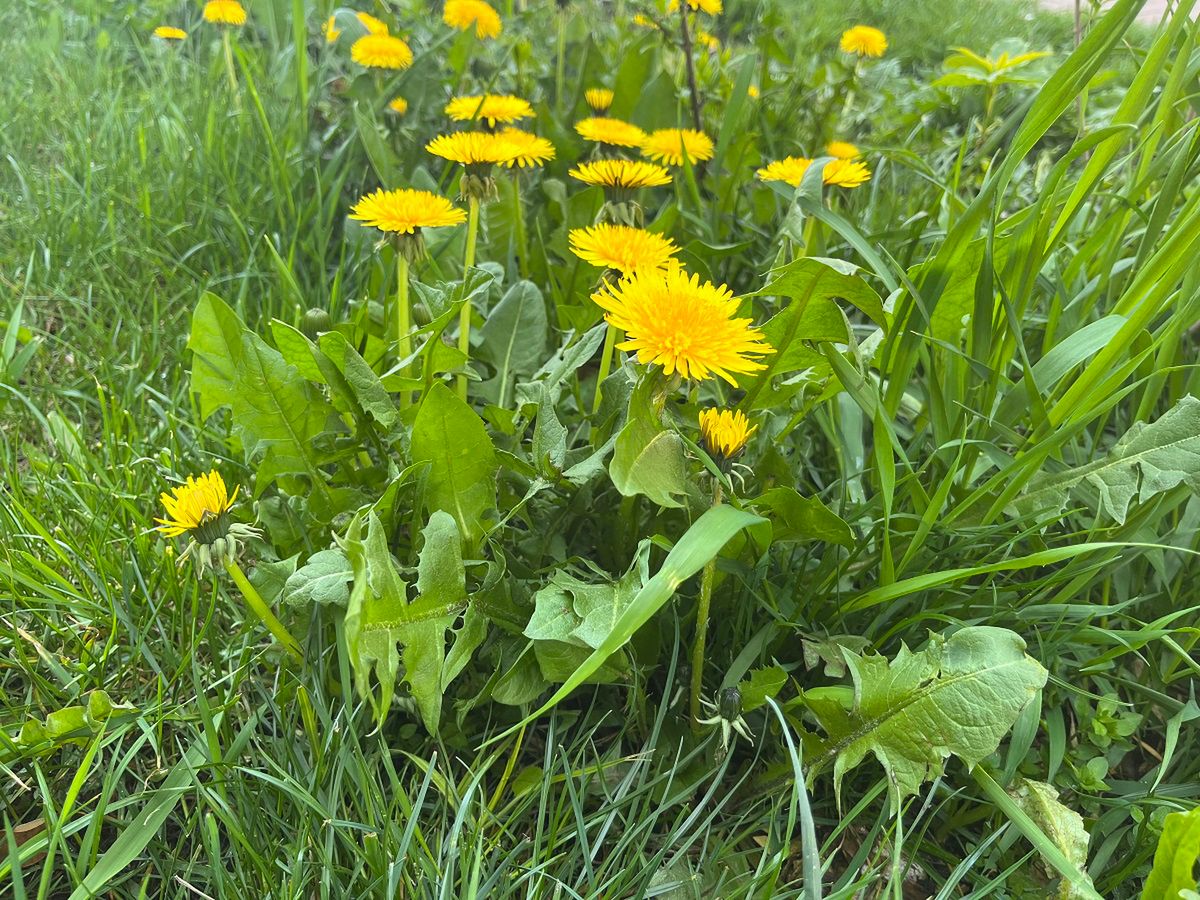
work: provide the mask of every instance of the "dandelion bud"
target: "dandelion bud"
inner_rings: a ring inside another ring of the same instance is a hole
[[[315,340],[319,334],[331,330],[332,322],[329,313],[325,310],[317,308],[311,308],[305,312],[301,324],[301,331],[311,340]]]

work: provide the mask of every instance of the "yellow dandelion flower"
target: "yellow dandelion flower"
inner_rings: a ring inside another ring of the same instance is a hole
[[[663,268],[679,249],[670,239],[655,233],[624,225],[600,224],[591,227],[572,229],[569,233],[570,250],[577,256],[595,266],[617,270],[624,274],[645,269]]]
[[[408,44],[401,39],[387,34],[368,34],[355,41],[351,48],[351,60],[365,67],[392,70],[400,70],[408,68],[413,63],[413,54]]]
[[[453,98],[446,106],[444,111],[447,116],[456,121],[485,120],[489,126],[493,127],[498,123],[511,123],[524,118],[534,117],[535,113],[528,101],[518,97],[509,95],[489,95],[470,95]]]
[[[502,161],[504,154],[504,148],[498,135],[488,132],[467,131],[438,136],[424,148],[433,155],[468,166],[489,165]]]
[[[222,519],[235,502],[238,489],[230,497],[225,483],[218,471],[214,470],[199,477],[189,476],[186,482],[169,493],[163,492],[159,498],[166,512],[164,518],[156,518],[158,530],[168,537],[174,537],[187,533],[204,543],[209,543],[219,537],[223,537],[227,530]]]
[[[711,15],[716,15],[722,13],[722,0],[688,0],[688,6],[693,11],[702,11]],[[679,4],[678,0],[669,0],[668,7],[668,12],[675,12],[679,9]]]
[[[643,14],[639,13],[633,16],[632,21],[637,26],[655,30],[659,28],[658,24]]]
[[[466,220],[465,212],[455,207],[446,199],[427,191],[411,189],[391,190],[387,191],[380,189],[361,198],[352,208],[349,218],[388,233],[403,234],[417,234],[419,229],[460,224]]]
[[[755,358],[774,352],[750,319],[736,318],[739,303],[727,287],[701,281],[697,275],[690,276],[677,264],[662,270],[642,270],[631,274],[616,285],[609,284],[591,297],[606,313],[605,317],[610,326],[623,330],[628,338],[618,348],[636,352],[638,361],[647,365],[661,365],[667,375],[677,373],[686,378],[704,379],[715,375],[735,384],[736,374],[749,374],[765,368]]]
[[[244,8],[238,0],[208,0],[203,9],[203,19],[209,23],[237,26],[243,26],[248,18]]]
[[[641,146],[642,154],[658,162],[679,166],[683,164],[685,152],[688,160],[693,164],[711,159],[714,153],[714,142],[703,132],[691,129],[660,129],[649,133]]]
[[[864,25],[856,25],[845,31],[842,35],[840,41],[840,47],[843,52],[855,55],[871,57],[882,57],[887,49],[888,45],[885,34],[879,29]]]
[[[764,167],[757,170],[756,175],[760,180],[784,182],[794,187],[798,187],[812,162],[809,158],[789,156],[781,160],[774,161]]]
[[[582,163],[568,172],[571,176],[587,184],[626,190],[665,185],[670,184],[672,180],[670,173],[662,166],[646,162],[615,159],[606,159]]]
[[[389,29],[386,23],[375,17],[365,12],[356,12],[355,16],[366,29],[369,34],[380,35],[385,35],[389,34]]]
[[[836,159],[826,164],[822,172],[824,184],[847,188],[855,188],[869,181],[871,177],[871,173],[864,163],[845,159]]]
[[[336,17],[332,15],[322,24],[322,32],[327,43],[333,43],[337,41],[340,36],[341,32],[336,26]]]
[[[861,152],[855,144],[848,142],[835,140],[828,143],[825,148],[828,155],[843,160],[849,160],[854,159],[860,156]]]
[[[719,410],[712,407],[700,411],[699,420],[703,446],[708,454],[720,461],[726,461],[737,455],[746,445],[750,438],[757,431],[757,426],[751,426],[745,414],[737,410]]]
[[[549,140],[515,128],[507,128],[496,134],[499,148],[497,163],[510,168],[517,166],[522,168],[539,166],[555,158],[555,148]]]
[[[495,9],[483,0],[446,0],[443,16],[445,24],[464,31],[474,25],[476,36],[481,39],[496,38],[501,34],[502,24],[499,16]]]
[[[186,39],[187,35],[186,31],[180,28],[171,26],[158,26],[153,31],[153,36],[161,39],[178,41]]]
[[[575,130],[586,140],[620,147],[640,147],[646,138],[645,132],[637,126],[619,119],[604,117],[588,117],[576,123]]]
[[[608,110],[614,99],[614,93],[612,90],[603,88],[593,88],[585,90],[585,100],[590,107],[598,113],[602,113]]]
[[[720,41],[708,31],[702,29],[698,29],[695,36],[695,41],[698,46],[702,46],[713,52],[720,50]]]
[[[760,89],[755,85],[751,84],[747,90],[747,95],[752,99],[756,99],[760,97]]]
[[[409,107],[407,99],[402,96],[397,96],[388,102],[388,108],[392,111],[400,115],[404,115],[407,111]]]

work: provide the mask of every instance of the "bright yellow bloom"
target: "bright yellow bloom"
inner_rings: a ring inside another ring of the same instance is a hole
[[[515,128],[507,128],[496,134],[499,148],[497,163],[510,168],[517,166],[522,168],[539,166],[546,162],[555,158],[555,148],[549,140]]]
[[[165,518],[156,518],[158,530],[168,537],[173,537],[188,533],[206,543],[224,535],[224,529],[220,529],[220,520],[233,505],[237,495],[237,488],[230,497],[225,483],[218,471],[214,470],[197,478],[190,475],[185,483],[173,489],[172,493],[162,493],[160,499],[165,511]]]
[[[632,20],[633,24],[646,28],[656,30],[660,27],[655,22],[643,14],[639,13],[633,16]]]
[[[603,88],[593,88],[585,90],[585,100],[592,109],[598,113],[602,113],[608,110],[614,99],[614,93],[612,90]]]
[[[798,187],[812,162],[810,158],[789,156],[781,160],[771,162],[766,167],[757,169],[756,176],[763,181],[773,181],[784,182],[794,187]]]
[[[484,39],[498,37],[502,30],[502,23],[496,10],[483,0],[446,0],[443,16],[444,23],[460,30],[466,30],[474,25],[477,38]]]
[[[649,231],[624,225],[599,224],[591,227],[572,229],[569,233],[570,249],[574,254],[595,266],[617,270],[624,274],[645,269],[663,268],[679,249],[670,239]]]
[[[686,378],[703,379],[715,375],[735,384],[735,374],[750,374],[765,367],[753,358],[774,352],[748,318],[735,318],[740,304],[727,287],[701,281],[697,275],[690,276],[677,264],[662,270],[644,270],[632,273],[616,285],[607,284],[591,297],[605,312],[608,325],[625,331],[628,339],[618,345],[619,349],[637,352],[638,362],[649,365],[661,365],[666,375],[677,373]]]
[[[604,117],[588,117],[576,123],[575,129],[584,139],[609,145],[625,147],[640,147],[646,138],[645,132],[637,126],[619,119]]]
[[[720,47],[720,41],[713,35],[709,32],[703,29],[698,29],[695,36],[695,41],[698,46],[703,46],[712,51],[719,51]]]
[[[389,31],[387,24],[375,17],[365,12],[356,12],[355,14],[360,23],[364,26],[369,34],[382,35],[387,35]]]
[[[365,67],[392,70],[400,70],[408,68],[413,63],[413,54],[408,44],[401,39],[387,34],[368,34],[355,41],[351,48],[351,60]]]
[[[843,32],[840,41],[840,47],[843,52],[860,56],[875,57],[883,56],[888,46],[885,34],[879,29],[864,25],[857,25]]]
[[[644,155],[656,161],[678,166],[683,164],[685,152],[688,160],[693,164],[711,159],[714,152],[714,143],[705,133],[692,129],[659,129],[648,134],[640,149]]]
[[[204,20],[211,23],[238,26],[244,25],[247,19],[246,11],[238,0],[208,0],[203,9],[203,16]]]
[[[455,121],[485,120],[489,126],[493,127],[498,123],[511,123],[523,118],[533,117],[535,113],[528,101],[518,97],[509,95],[474,95],[455,97],[446,105],[444,113]]]
[[[712,15],[716,15],[722,13],[722,0],[688,0],[688,6],[693,11],[699,10]],[[678,0],[669,0],[668,7],[668,12],[675,12],[679,9],[679,4]]]
[[[349,217],[366,225],[388,233],[415,234],[419,229],[460,224],[465,221],[467,215],[444,198],[427,191],[411,189],[389,190],[378,190],[361,198],[353,207]]]
[[[855,188],[869,181],[871,177],[871,171],[863,163],[845,159],[836,159],[826,164],[822,172],[824,184],[847,188]]]
[[[828,155],[838,159],[847,160],[854,159],[861,155],[861,152],[855,144],[848,142],[835,140],[828,143],[825,148]]]
[[[701,411],[699,415],[699,421],[704,448],[711,456],[723,461],[736,456],[746,445],[749,439],[757,431],[757,426],[751,426],[747,417],[739,410],[721,410],[709,408]]]
[[[322,31],[327,43],[333,43],[337,41],[340,36],[341,32],[336,26],[336,17],[332,15],[322,24]]]
[[[587,184],[626,190],[670,184],[673,178],[664,167],[646,162],[615,159],[607,159],[582,163],[568,172],[571,176]]]
[[[187,32],[180,28],[171,26],[157,26],[153,32],[153,36],[165,40],[184,40],[187,36]]]
[[[505,154],[505,148],[498,135],[490,132],[467,131],[438,136],[427,145],[425,149],[432,154],[447,160],[469,166],[489,165],[501,162]]]
[[[748,96],[752,99],[757,99],[760,95],[760,89],[755,85],[752,84],[748,87],[747,92]]]
[[[407,99],[402,96],[397,96],[388,103],[388,108],[392,111],[400,115],[404,115],[407,111],[409,107]]]

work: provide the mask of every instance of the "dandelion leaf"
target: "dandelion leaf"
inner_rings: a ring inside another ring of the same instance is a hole
[[[1010,792],[1015,802],[1038,826],[1062,853],[1086,877],[1087,856],[1090,839],[1081,815],[1063,804],[1059,799],[1058,791],[1050,784],[1028,779],[1019,779],[1014,789]],[[1049,895],[1061,900],[1078,900],[1092,895],[1086,894],[1068,879],[1061,879],[1056,891]]]
[[[1200,856],[1200,807],[1196,807],[1185,813],[1177,812],[1167,815],[1154,857],[1153,867],[1143,887],[1141,900],[1176,900],[1197,888],[1196,864]]]

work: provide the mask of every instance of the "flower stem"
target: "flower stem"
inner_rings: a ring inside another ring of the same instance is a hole
[[[702,573],[701,589],[698,605],[691,664],[690,716],[693,730],[698,732],[701,713],[700,703],[705,657],[707,629],[717,559],[715,555],[705,566]],[[712,507],[720,506],[723,499],[723,487],[719,481],[714,486]]]
[[[620,338],[620,329],[610,324],[606,326],[606,336],[599,369],[596,380],[592,410],[593,415],[598,411],[602,400],[602,383],[608,376],[615,351],[615,344]]]
[[[409,263],[405,253],[397,246],[397,358],[398,362],[405,360],[410,352],[411,313],[409,295]],[[412,400],[407,389],[400,392],[400,407],[407,407]]]
[[[517,257],[518,271],[521,278],[528,278],[528,258],[527,237],[520,186],[520,175],[514,171],[513,176],[513,210],[516,235]]]
[[[474,266],[478,226],[480,200],[475,196],[470,196],[468,206],[467,239],[464,256],[464,284],[470,268]],[[458,347],[466,358],[463,362],[464,367],[469,362],[470,352],[471,304],[467,299],[460,310]],[[458,396],[465,401],[467,395],[467,374],[459,374],[457,381]]]
[[[225,568],[239,589],[250,609],[268,629],[296,662],[303,662],[303,656],[298,643],[271,611],[245,575],[237,561],[231,559],[226,561]]]
[[[222,38],[226,71],[236,106],[240,111],[240,96],[234,63],[231,37],[229,27],[222,27]]]
[[[563,108],[563,97],[565,73],[566,23],[566,17],[562,10],[557,10],[558,25],[557,36],[557,53],[555,75],[555,107],[557,111],[561,112]]]

